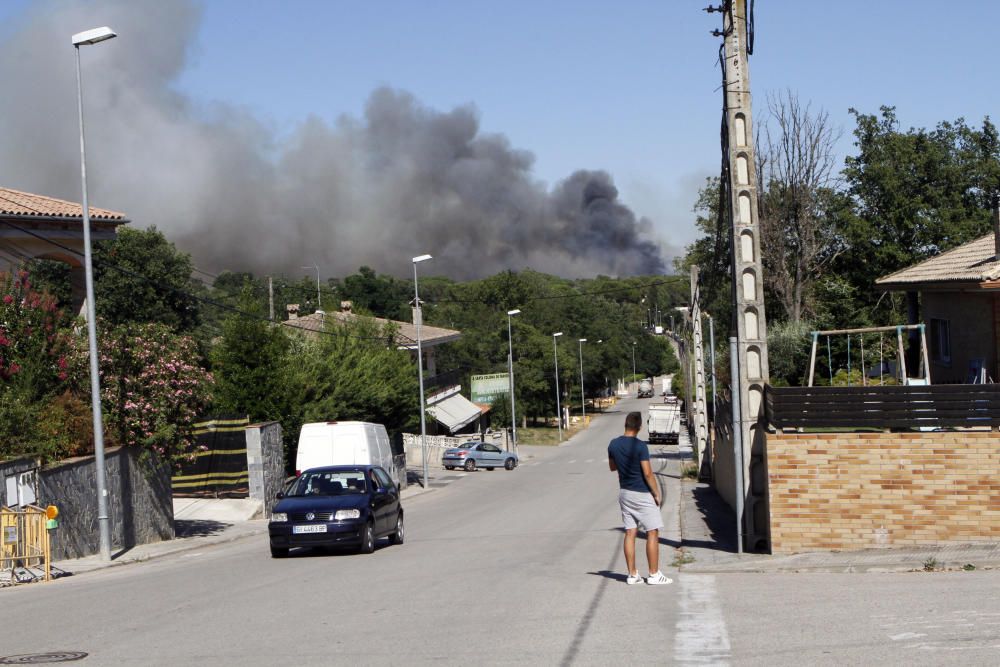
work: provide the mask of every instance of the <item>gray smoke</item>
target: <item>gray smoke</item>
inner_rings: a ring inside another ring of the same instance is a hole
[[[195,3],[183,1],[135,3],[121,0],[82,3],[57,2],[36,6],[2,32],[0,119],[0,185],[79,201],[78,137],[72,33],[99,25],[112,25],[121,37],[83,52],[91,205],[124,211],[140,228],[155,224],[208,271],[243,270],[299,274],[303,265],[318,263],[325,275],[345,275],[366,264],[382,272],[407,276],[410,257],[428,252],[435,256],[434,272],[465,279],[529,267],[565,276],[657,274],[665,269],[649,220],[639,219],[620,201],[611,177],[603,171],[577,171],[550,190],[532,176],[533,155],[512,147],[503,135],[481,133],[476,108],[463,105],[445,113],[426,107],[407,92],[381,87],[370,95],[362,118],[342,118],[333,125],[311,116],[284,139],[251,114],[227,104],[201,105],[171,88],[185,67],[201,16]]]

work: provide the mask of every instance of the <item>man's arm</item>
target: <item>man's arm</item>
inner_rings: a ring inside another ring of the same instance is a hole
[[[659,486],[657,481],[652,471],[650,462],[647,460],[640,461],[640,464],[644,478],[653,496],[657,506],[661,506],[661,500]]]
[[[609,455],[608,461],[609,465],[609,470],[612,471],[617,471],[617,467],[613,458]]]

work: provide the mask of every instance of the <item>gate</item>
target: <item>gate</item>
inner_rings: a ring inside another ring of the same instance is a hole
[[[49,510],[30,505],[18,510],[0,506],[0,586],[5,586],[42,580],[47,581],[51,580],[51,555],[49,534],[47,528],[47,520],[54,520],[57,513],[54,507]]]

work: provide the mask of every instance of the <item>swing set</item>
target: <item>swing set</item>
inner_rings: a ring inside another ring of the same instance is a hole
[[[931,385],[925,328],[924,324],[821,331],[811,331],[812,341],[808,386],[812,388],[815,372],[819,336],[825,336],[828,356],[828,365],[831,387],[834,377],[830,336],[847,335],[847,384],[851,387],[851,365],[852,361],[851,346],[852,338],[856,336],[860,344],[860,354],[862,386],[874,385],[883,386],[885,375],[889,375],[905,385]],[[907,373],[903,337],[903,331],[919,330],[920,342],[920,354],[919,373],[917,377],[908,377]],[[869,380],[865,364],[865,334],[879,333],[878,346],[879,371],[877,383]],[[885,333],[896,332],[896,367],[893,373],[885,374],[886,366],[884,358],[883,341]]]

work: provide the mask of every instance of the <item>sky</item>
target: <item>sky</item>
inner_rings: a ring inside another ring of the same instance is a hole
[[[0,101],[0,118],[16,139],[0,140],[0,185],[78,200],[78,183],[73,181],[75,92],[70,33],[108,23],[120,36],[83,54],[88,100],[88,160],[93,204],[126,211],[138,227],[156,223],[209,270],[279,267],[291,271],[318,261],[333,276],[366,262],[381,272],[406,275],[409,257],[429,251],[448,261],[437,268],[456,277],[525,266],[575,276],[662,271],[697,236],[692,208],[699,187],[719,170],[720,75],[717,62],[721,16],[702,11],[708,0],[621,1],[391,2],[184,0],[97,0],[89,2],[5,0],[0,3],[0,42],[9,45],[0,72],[6,102]],[[840,159],[852,152],[852,107],[869,114],[893,104],[904,130],[962,117],[975,125],[996,108],[1000,92],[983,82],[1000,8],[989,3],[952,9],[928,0],[812,2],[759,0],[755,4],[756,49],[749,62],[756,124],[767,122],[767,96],[790,90],[841,128]],[[465,157],[425,173],[419,170],[443,141]],[[396,165],[371,185],[372,171],[356,167],[376,155]],[[229,252],[249,238],[259,238],[268,250]],[[288,214],[285,232],[277,235],[267,221]],[[311,221],[330,212],[331,233]],[[600,206],[567,210],[574,197]],[[326,184],[354,182],[349,193]],[[519,225],[527,232],[513,236],[503,229]],[[429,137],[416,148],[405,136]],[[142,91],[129,105],[128,87]],[[327,236],[334,250],[317,250]],[[231,231],[246,220],[245,234]],[[328,201],[315,193],[330,187]]]

